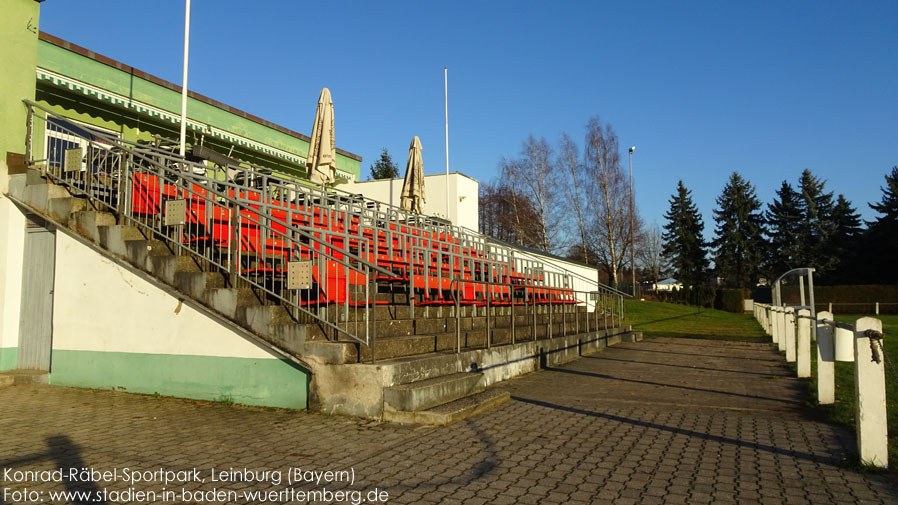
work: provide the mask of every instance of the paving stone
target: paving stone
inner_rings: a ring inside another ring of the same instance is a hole
[[[49,386],[12,386],[0,389],[0,465],[18,470],[90,467],[152,469],[224,468],[337,470],[353,469],[355,483],[334,483],[329,489],[384,490],[394,503],[731,503],[898,504],[898,490],[893,475],[858,472],[841,464],[854,452],[854,433],[807,416],[802,382],[792,378],[779,353],[769,344],[658,338],[636,343],[623,343],[561,367],[551,368],[499,385],[510,392],[514,400],[498,408],[449,427],[425,428],[335,416]],[[176,486],[195,491],[219,489],[276,491],[285,487],[269,483],[231,483],[189,482]],[[65,483],[3,483],[10,489],[66,490]],[[98,490],[100,482],[69,483],[71,489]],[[162,486],[150,481],[134,489],[157,490]],[[309,491],[321,488],[313,483],[293,487]]]

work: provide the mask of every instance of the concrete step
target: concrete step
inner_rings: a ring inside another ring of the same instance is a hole
[[[448,425],[476,415],[501,405],[510,400],[510,393],[497,389],[488,389],[426,410],[418,411],[410,411],[384,412],[384,420],[403,423],[442,426]]]
[[[145,271],[149,271],[149,258],[156,256],[171,256],[172,254],[165,243],[158,240],[144,239],[138,239],[134,240],[124,240],[126,252],[125,259],[130,263]]]
[[[246,307],[260,306],[261,303],[253,291],[247,288],[219,288],[208,290],[203,300],[207,306],[245,327],[250,327],[249,323],[246,316]]]
[[[467,373],[463,372],[384,388],[384,415],[388,412],[404,411],[408,412],[424,410],[453,401],[457,399],[482,390],[483,373]]]
[[[25,191],[27,175],[25,174],[11,174],[8,179],[8,195],[17,200],[24,201],[24,191]]]
[[[70,198],[71,194],[63,187],[41,179],[39,183],[31,184],[26,180],[26,185],[23,192],[23,199],[26,204],[35,209],[43,213],[48,212],[50,200],[58,198]]]
[[[200,268],[192,256],[184,255],[177,256],[173,255],[156,255],[148,257],[147,270],[156,277],[171,285],[175,284],[176,274],[182,272],[199,272]]]
[[[109,252],[119,257],[127,258],[128,254],[126,245],[126,241],[133,240],[144,240],[145,238],[138,227],[129,225],[113,225],[111,226],[102,226],[98,227],[98,232],[100,239],[99,244]]]
[[[96,244],[100,244],[100,239],[99,228],[105,226],[111,226],[116,224],[114,214],[106,212],[91,210],[85,210],[72,214],[67,225],[81,235]]]
[[[28,370],[16,369],[14,370],[0,372],[0,386],[20,385],[39,384],[49,384],[49,372],[37,370]]]
[[[47,214],[55,221],[64,225],[68,225],[74,213],[85,211],[91,209],[88,202],[85,198],[69,197],[55,197],[48,200]]]
[[[179,291],[201,301],[209,289],[225,288],[225,280],[222,274],[215,272],[178,272],[175,274],[174,285]]]

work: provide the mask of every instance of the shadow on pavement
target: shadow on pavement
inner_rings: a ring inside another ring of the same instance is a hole
[[[79,478],[73,479],[68,476],[71,468],[80,473],[82,469],[90,469],[81,456],[81,448],[77,445],[67,436],[53,436],[46,439],[49,455],[54,461],[57,467],[63,471],[63,482],[67,492],[79,494],[83,499],[72,502],[78,504],[95,504],[106,505],[99,488],[96,483],[89,478],[85,480]]]
[[[698,370],[721,372],[730,373],[755,375],[766,376],[786,376],[769,373],[738,370],[731,370],[705,367],[695,366],[680,365],[665,363],[630,360],[606,357],[599,354],[594,355],[584,356],[584,358],[631,363],[680,368]]]
[[[797,458],[813,462],[837,465],[842,461],[841,457],[834,455],[820,456],[804,452],[778,448],[773,446],[726,437],[680,428],[663,425],[616,415],[585,410],[517,396],[512,396],[512,400],[546,408],[599,418],[640,427],[664,431],[679,435],[689,436],[720,443],[733,445],[790,457]]]
[[[643,380],[622,378],[604,374],[552,367],[545,367],[546,371],[572,374],[589,376],[603,379],[655,386],[666,387],[686,390],[747,398],[757,400],[766,400],[788,404],[795,405],[798,400],[794,400],[764,397],[709,389],[647,381]]]

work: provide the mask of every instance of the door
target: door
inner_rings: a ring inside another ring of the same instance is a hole
[[[17,360],[17,368],[22,369],[49,371],[52,338],[53,295],[55,267],[55,251],[56,241],[55,230],[37,216],[29,216],[26,226],[22,279],[22,292]]]

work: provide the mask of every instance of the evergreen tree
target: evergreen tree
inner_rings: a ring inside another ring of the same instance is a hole
[[[716,200],[717,208],[713,211],[717,225],[715,230],[716,238],[712,243],[716,271],[719,276],[723,277],[727,285],[748,288],[755,286],[758,279],[763,258],[764,242],[762,236],[764,219],[760,211],[762,205],[756,195],[754,186],[734,171],[722,192]]]
[[[898,269],[895,265],[895,259],[898,255],[898,199],[898,166],[894,166],[889,174],[885,176],[886,186],[881,188],[883,195],[880,201],[869,206],[879,214],[874,221],[867,223],[868,228],[863,249],[865,259],[864,263],[868,268],[868,279],[880,283],[898,283]]]
[[[801,213],[799,232],[800,245],[796,267],[808,266],[816,269],[815,275],[824,278],[833,271],[838,261],[837,254],[829,248],[835,229],[835,225],[832,214],[833,210],[833,193],[824,191],[825,181],[813,175],[810,170],[805,169],[800,177],[799,184],[801,196],[799,209]]]
[[[676,278],[686,286],[695,287],[704,283],[708,262],[706,249],[707,245],[702,236],[704,227],[701,217],[692,200],[691,193],[679,180],[676,194],[670,200],[670,209],[664,216],[667,222],[664,226],[663,238],[664,242],[662,254],[669,262]]]
[[[393,161],[386,148],[383,148],[380,158],[372,165],[370,167],[370,178],[375,180],[397,178],[399,175],[399,168]]]
[[[768,242],[767,258],[765,263],[768,279],[772,281],[787,271],[798,266],[800,251],[801,247],[800,243],[801,197],[788,182],[784,180],[772,203],[768,205],[768,209],[765,213],[766,231]]]
[[[859,239],[862,235],[860,216],[843,194],[839,194],[832,211],[832,218],[834,229],[830,239],[829,249],[834,253],[837,260],[836,268],[832,280],[836,283],[858,284],[859,266],[857,262],[858,258]]]

